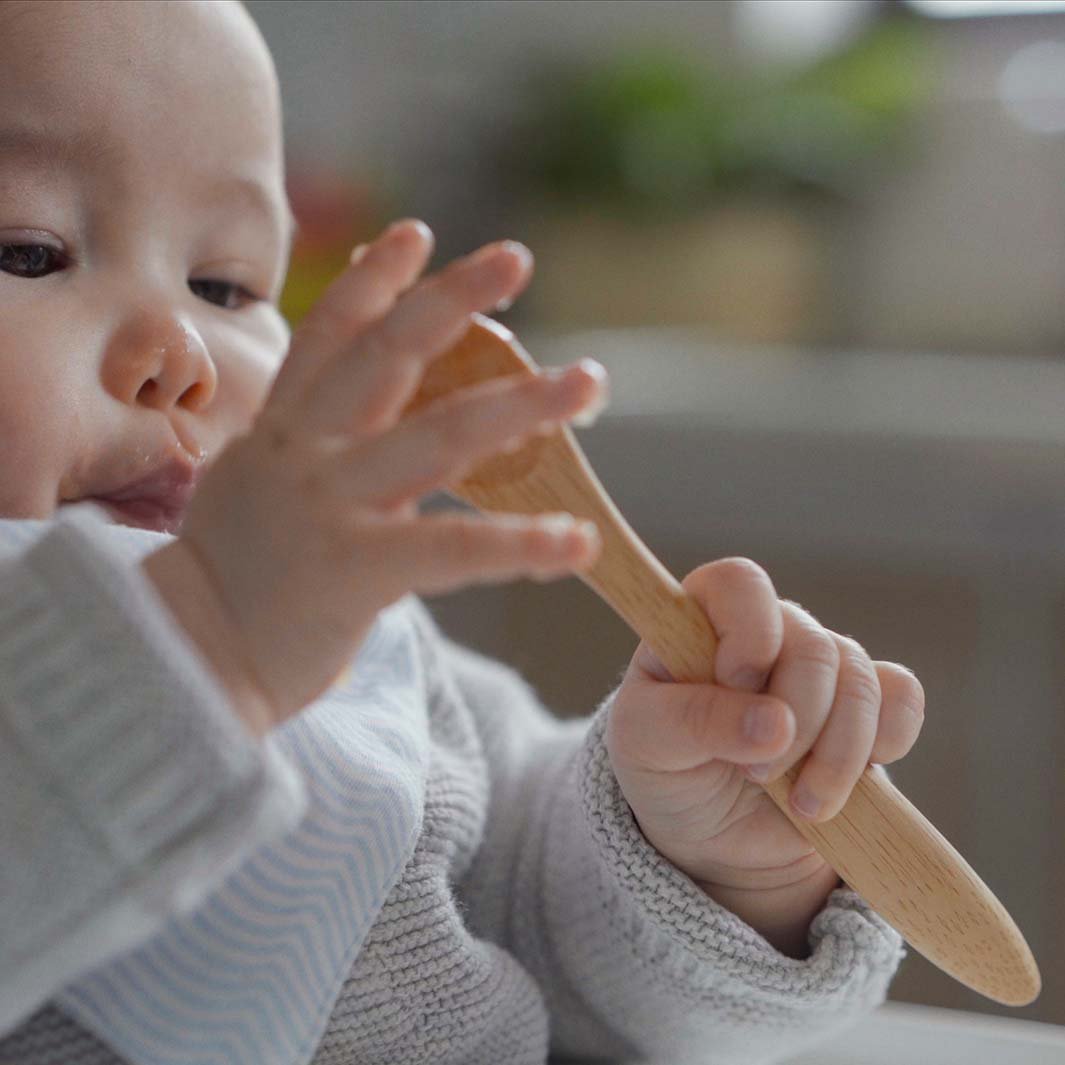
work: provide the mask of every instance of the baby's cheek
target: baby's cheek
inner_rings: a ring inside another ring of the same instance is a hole
[[[23,348],[32,356],[23,360],[9,347],[0,347],[0,446],[0,517],[50,517],[63,490],[63,479],[70,467],[69,456],[80,433],[81,418],[77,396],[51,362],[36,349]]]
[[[287,352],[290,336],[288,326],[274,306],[264,304],[253,311],[237,325],[213,333],[208,329],[204,329],[204,339],[218,372],[218,385],[214,400],[205,414],[209,422],[212,439],[203,441],[210,455],[216,455],[222,446],[248,430],[266,401],[273,381]]]
[[[47,424],[31,424],[25,413],[14,410],[6,403],[0,400],[0,450],[4,458],[0,465],[0,518],[43,518],[51,516],[62,493],[63,466],[57,433],[50,432]]]
[[[281,354],[266,355],[258,351],[231,352],[229,357],[218,362],[218,389],[215,406],[225,432],[231,436],[245,431],[252,423],[266,401],[270,388],[281,362]]]

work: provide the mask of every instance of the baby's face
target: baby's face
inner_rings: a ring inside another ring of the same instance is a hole
[[[106,505],[119,522],[174,530],[199,469],[215,457],[226,441],[248,427],[287,348],[288,331],[275,305],[287,261],[289,218],[284,189],[278,94],[272,62],[248,15],[237,4],[210,0],[0,0],[0,467],[0,517],[48,517],[65,501],[112,495],[126,497]]]

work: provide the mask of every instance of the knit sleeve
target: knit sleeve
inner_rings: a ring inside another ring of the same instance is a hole
[[[644,840],[614,776],[603,738],[611,699],[591,721],[557,722],[518,676],[475,654],[445,642],[446,667],[478,721],[491,785],[483,844],[461,887],[471,929],[511,951],[537,981],[551,1015],[553,1051],[561,1056],[613,1060],[652,1059],[718,1065],[776,1061],[844,1027],[881,1002],[902,955],[900,937],[850,890],[835,891],[810,928],[811,956],[801,961],[782,955],[739,918],[712,900]]]
[[[136,553],[127,551],[99,518],[82,512],[46,525],[42,534],[12,552],[12,542],[27,540],[17,523],[0,521],[0,1033],[8,1030],[73,978],[148,938],[171,914],[190,909],[260,843],[284,833],[298,821],[305,803],[302,783],[271,741],[257,742],[231,711],[222,690],[140,570]]]

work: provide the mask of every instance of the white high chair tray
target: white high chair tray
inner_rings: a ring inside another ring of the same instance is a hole
[[[1065,1065],[1065,1027],[1029,1021],[951,1010],[889,1002],[868,1018],[832,1041],[786,1061],[789,1065],[962,1065]]]

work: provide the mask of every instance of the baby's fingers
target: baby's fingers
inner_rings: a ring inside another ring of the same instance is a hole
[[[801,816],[821,822],[835,816],[842,808],[868,764],[877,734],[882,696],[879,678],[867,653],[856,641],[831,633],[839,649],[839,671],[834,700],[826,722],[817,738],[789,795],[791,805]]]
[[[478,252],[459,260],[402,296],[390,313],[366,331],[323,372],[313,384],[303,414],[306,424],[322,435],[343,434],[374,435],[391,428],[414,393],[429,362],[456,344],[468,327],[472,313],[493,309],[503,300],[513,298],[527,282],[532,270],[532,256],[523,245],[507,241],[483,247]]]
[[[590,565],[598,555],[600,540],[594,525],[563,514],[528,517],[513,515],[480,516],[467,514],[445,514],[419,517],[407,522],[364,526],[360,531],[360,547],[375,572],[386,582],[385,594],[389,600],[411,591],[425,595],[440,594],[473,584],[496,583],[527,576],[541,581],[563,576]]]
[[[606,371],[591,359],[562,371],[547,371],[536,376],[500,379],[470,388],[405,419],[389,433],[369,439],[344,456],[338,485],[348,499],[388,509],[458,479],[472,466],[510,442],[536,431],[542,424],[553,425],[573,417],[600,398]]]
[[[635,712],[615,713],[613,725],[619,748],[642,769],[660,772],[685,772],[717,759],[740,764],[755,764],[779,757],[792,742],[795,732],[794,716],[788,706],[779,699],[769,695],[754,695],[717,685],[646,681],[641,678],[639,682],[654,684],[654,692],[645,699],[634,699],[628,704]]]
[[[879,723],[870,761],[877,764],[888,764],[906,755],[915,743],[923,724],[925,701],[924,690],[916,676],[903,666],[889,662],[875,662],[874,666],[879,679],[882,695]]]
[[[426,268],[434,246],[432,233],[424,223],[414,220],[403,220],[390,226],[371,244],[362,246],[354,253],[350,265],[336,278],[297,329],[289,353],[275,382],[270,401],[275,410],[295,404],[326,363],[343,348],[348,347],[360,332],[392,309],[398,297],[412,285]]]
[[[717,681],[729,687],[755,692],[762,687],[780,652],[783,635],[783,622],[780,604],[770,578],[760,566],[745,558],[726,558],[702,566],[688,574],[682,583],[684,588],[702,605],[719,639],[714,667]]]

